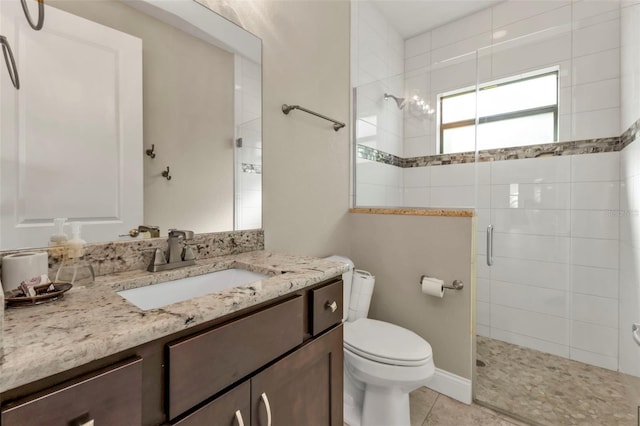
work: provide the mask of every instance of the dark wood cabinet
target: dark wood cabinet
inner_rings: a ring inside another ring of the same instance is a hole
[[[342,346],[343,336],[342,325],[326,333],[283,358],[251,379],[251,392],[252,426],[269,426],[268,417],[271,416],[271,425],[343,426],[343,350]]]
[[[337,277],[245,310],[179,332],[3,393],[3,402],[0,425],[5,426],[61,426],[90,424],[92,418],[96,425],[139,426],[175,425],[186,426],[269,426],[268,416],[273,426],[286,425],[343,426],[343,368],[342,281]]]
[[[133,426],[141,424],[142,368],[142,359],[136,358],[62,384],[18,401],[4,408],[2,412],[2,426],[51,426],[110,425]]]

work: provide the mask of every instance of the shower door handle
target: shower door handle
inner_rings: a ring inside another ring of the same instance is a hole
[[[486,259],[488,267],[493,265],[493,227],[494,226],[490,225],[487,227],[486,236]]]

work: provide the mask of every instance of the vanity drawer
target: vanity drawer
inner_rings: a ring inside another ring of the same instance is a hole
[[[311,309],[311,331],[314,336],[318,334],[332,326],[341,322],[343,317],[343,282],[340,280],[318,288],[314,289],[310,291]]]
[[[2,426],[62,426],[87,424],[106,425],[139,426],[142,422],[142,359],[138,357],[133,359],[65,383],[9,405],[2,412]]]
[[[245,426],[250,426],[250,399],[251,393],[250,382],[246,381],[177,422],[172,424],[175,426],[184,426],[239,425],[238,415],[243,422]],[[240,410],[240,414],[235,413]]]
[[[291,299],[197,335],[167,345],[168,377],[167,392],[167,412],[170,420],[234,383],[303,342],[303,297],[297,296]]]

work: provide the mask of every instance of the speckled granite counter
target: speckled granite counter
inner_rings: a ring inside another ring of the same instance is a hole
[[[61,300],[34,307],[5,310],[4,337],[4,356],[0,369],[0,392],[64,371],[252,306],[337,276],[346,270],[346,265],[311,257],[290,255],[261,251],[243,253],[199,260],[195,266],[163,272],[151,273],[140,270],[98,277],[95,284],[85,287],[73,287]],[[184,301],[157,309],[143,311],[118,295],[116,291],[227,269],[235,267],[273,275],[261,281]]]
[[[474,209],[444,209],[432,208],[434,209],[426,208],[350,208],[349,213],[368,214],[404,215],[421,216],[432,216],[455,217],[474,217]]]

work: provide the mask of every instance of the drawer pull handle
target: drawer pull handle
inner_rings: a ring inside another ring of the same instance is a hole
[[[271,426],[272,421],[271,416],[271,410],[268,398],[267,397],[266,393],[263,392],[261,395],[261,399],[263,402],[265,406],[267,413],[267,426]]]
[[[244,426],[244,424],[241,412],[239,411],[241,410],[236,410],[235,415],[236,421],[237,419],[238,426]]]
[[[325,308],[331,310],[331,312],[336,312],[336,311],[338,307],[337,303],[334,301],[330,303],[328,300],[325,305]]]

